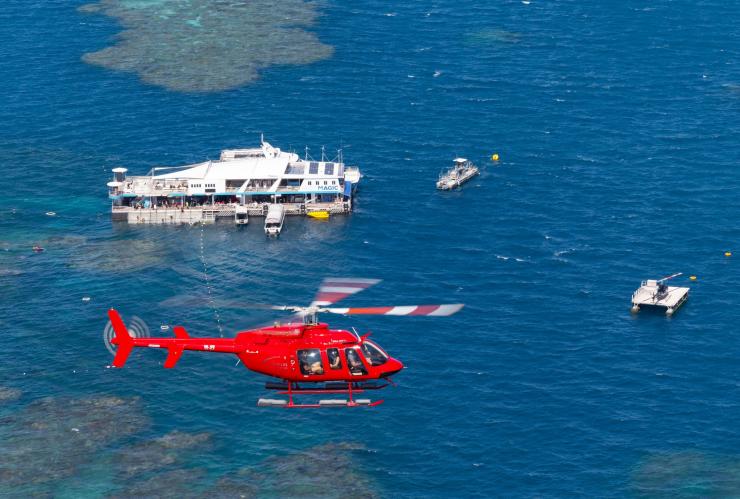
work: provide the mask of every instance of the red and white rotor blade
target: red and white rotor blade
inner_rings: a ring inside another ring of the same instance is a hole
[[[684,273],[680,272],[662,278],[658,280],[658,282],[662,282],[668,280],[669,280],[682,275]]]
[[[316,296],[310,306],[326,306],[337,302],[347,297],[355,294],[381,282],[379,279],[351,278],[325,278],[322,283]]]
[[[421,305],[401,306],[379,307],[358,307],[340,308],[336,307],[320,309],[320,312],[326,312],[345,315],[382,315],[405,316],[449,316],[455,314],[463,308],[465,304],[443,304],[441,305]]]

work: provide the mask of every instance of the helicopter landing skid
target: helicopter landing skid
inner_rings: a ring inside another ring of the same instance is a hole
[[[328,393],[344,393],[349,391],[348,382],[337,381],[331,382],[310,382],[306,383],[290,382],[290,388],[293,393],[302,393],[306,394],[311,393],[315,394]],[[367,390],[376,390],[384,388],[391,384],[390,380],[385,382],[369,381],[351,382],[352,392],[358,393]],[[266,382],[265,389],[278,391],[287,393],[289,382]]]
[[[283,383],[267,383],[265,388],[277,390],[279,395],[287,395],[289,399],[258,399],[257,406],[262,407],[303,408],[344,407],[372,407],[382,404],[383,400],[372,401],[364,398],[354,398],[355,394],[364,392],[366,390],[374,390],[383,388],[389,384],[363,383],[350,382],[346,383],[327,383],[309,388],[294,382],[287,382]],[[347,394],[349,399],[326,399],[320,400],[316,403],[296,403],[293,397],[297,395],[321,395],[323,394]]]

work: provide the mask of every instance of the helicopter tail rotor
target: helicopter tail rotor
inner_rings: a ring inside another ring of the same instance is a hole
[[[109,341],[113,345],[117,345],[118,348],[115,352],[115,356],[112,364],[114,367],[121,368],[123,367],[134,346],[133,338],[129,333],[121,317],[115,309],[109,309],[108,314],[114,333],[114,337]]]

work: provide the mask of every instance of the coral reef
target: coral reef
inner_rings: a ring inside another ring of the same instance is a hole
[[[364,448],[350,443],[329,443],[289,454],[269,457],[262,462],[213,477],[203,468],[202,459],[209,459],[214,437],[209,433],[191,433],[175,430],[159,437],[130,439],[138,433],[147,433],[151,425],[138,397],[128,398],[103,396],[87,398],[45,398],[33,402],[0,420],[0,497],[50,497],[85,478],[95,469],[107,470],[101,485],[110,497],[207,498],[251,498],[256,497],[377,498],[378,494],[370,478],[359,470],[353,454]],[[0,387],[0,401],[17,399],[22,394],[18,390]]]
[[[145,441],[120,449],[116,454],[114,461],[121,474],[127,477],[163,468],[180,462],[186,453],[195,449],[203,449],[206,445],[211,443],[211,433],[188,433],[177,431],[173,431],[161,437]]]
[[[307,64],[330,57],[333,48],[320,42],[315,34],[303,29],[313,24],[318,14],[316,3],[298,0],[234,2],[219,0],[102,0],[98,3],[85,5],[78,10],[87,13],[100,13],[117,18],[125,29],[118,37],[116,45],[83,55],[84,62],[122,71],[136,72],[146,82],[180,92],[210,92],[231,89],[255,80],[260,69],[273,65],[292,64]]]
[[[97,397],[83,399],[45,398],[31,403],[23,409],[0,420],[0,456],[0,484],[13,486],[45,483],[62,479],[75,473],[78,468],[89,461],[92,453],[120,439],[146,428],[150,422],[142,412],[140,398]]]
[[[21,390],[16,389],[8,387],[0,386],[0,405],[7,402],[11,402],[18,399],[22,394]]]
[[[740,497],[740,459],[736,456],[727,456],[708,454],[697,452],[667,452],[650,455],[643,460],[633,473],[633,489],[639,495],[653,498],[694,497]]]

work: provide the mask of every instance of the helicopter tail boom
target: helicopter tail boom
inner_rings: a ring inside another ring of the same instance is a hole
[[[177,326],[173,327],[174,338],[161,338],[139,337],[130,333],[126,327],[121,317],[115,309],[110,309],[108,313],[115,335],[111,341],[117,348],[112,365],[119,368],[124,366],[128,357],[134,348],[154,348],[167,350],[167,356],[164,364],[164,368],[174,368],[185,350],[227,353],[239,353],[234,338],[194,338],[189,335],[183,326]]]

